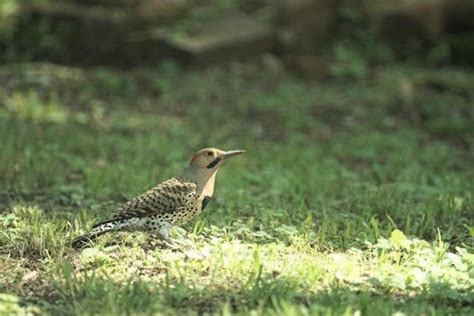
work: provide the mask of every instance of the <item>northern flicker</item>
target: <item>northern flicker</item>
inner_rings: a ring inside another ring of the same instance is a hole
[[[228,158],[245,153],[244,150],[223,151],[215,148],[204,148],[197,152],[192,158],[189,165],[179,176],[168,179],[126,203],[109,219],[94,225],[87,234],[75,238],[72,242],[72,247],[79,248],[103,234],[112,231],[145,231],[158,236],[161,240],[170,245],[174,245],[168,236],[171,227],[182,224],[200,213],[206,206],[209,200],[213,195],[216,175],[219,168]]]

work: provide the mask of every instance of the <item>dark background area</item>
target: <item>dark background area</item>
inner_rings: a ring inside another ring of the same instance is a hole
[[[357,57],[372,65],[397,60],[411,60],[415,59],[435,65],[473,65],[474,47],[473,2],[468,0],[406,0],[402,1],[326,0],[302,0],[256,1],[211,0],[189,1],[185,0],[105,1],[44,0],[30,1],[5,1],[1,4],[0,62],[41,61],[81,65],[111,65],[121,67],[133,67],[147,65],[158,65],[164,58],[172,58],[186,65],[206,65],[238,59],[253,58],[263,53],[272,54],[305,75],[325,76],[335,59]]]

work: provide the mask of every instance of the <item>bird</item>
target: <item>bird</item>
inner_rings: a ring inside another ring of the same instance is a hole
[[[168,246],[172,247],[176,244],[169,238],[169,231],[174,226],[183,224],[197,215],[204,209],[214,194],[215,181],[218,170],[228,159],[246,153],[246,150],[235,150],[225,151],[215,148],[203,148],[193,155],[189,164],[180,175],[168,179],[129,201],[119,208],[115,214],[106,220],[95,224],[89,232],[72,240],[71,244],[73,248],[81,248],[89,244],[98,237],[106,233],[116,231],[144,231],[156,236]]]

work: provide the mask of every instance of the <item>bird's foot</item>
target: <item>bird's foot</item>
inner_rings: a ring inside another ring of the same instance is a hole
[[[195,247],[195,243],[191,240],[186,238],[184,238],[177,241],[177,243],[181,246],[185,248],[193,248]]]
[[[195,245],[191,240],[187,239],[172,239],[174,240],[169,239],[167,240],[162,240],[165,245],[170,249],[173,250],[188,250],[194,248]]]
[[[167,240],[162,240],[162,245],[166,247],[165,248],[172,250],[181,250],[181,248],[179,244],[169,239]]]
[[[160,241],[159,245],[164,248],[166,249],[175,250],[184,250],[192,248],[195,245],[192,241],[182,237],[180,238],[175,238],[171,239],[167,234],[164,234],[160,233],[156,235]]]
[[[167,237],[160,236],[160,245],[165,249],[167,249],[177,251],[183,250],[182,244],[181,243],[171,239]]]

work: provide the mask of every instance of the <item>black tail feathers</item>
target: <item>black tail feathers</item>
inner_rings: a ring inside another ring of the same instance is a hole
[[[71,245],[72,247],[76,249],[80,249],[84,247],[94,241],[98,236],[99,236],[106,232],[104,230],[103,232],[95,233],[91,233],[79,236],[72,240]]]
[[[71,242],[71,246],[77,249],[82,248],[92,242],[98,237],[103,234],[110,231],[120,230],[124,228],[121,221],[113,220],[108,221],[102,222],[93,226],[92,230],[88,233],[77,237]]]

